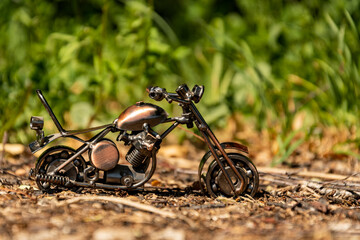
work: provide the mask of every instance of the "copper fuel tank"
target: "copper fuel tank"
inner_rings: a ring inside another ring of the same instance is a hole
[[[119,130],[138,131],[143,130],[143,124],[147,122],[151,128],[157,125],[166,120],[168,115],[165,110],[158,106],[149,103],[139,102],[129,107],[121,113],[117,120],[116,124],[116,128],[121,129]]]

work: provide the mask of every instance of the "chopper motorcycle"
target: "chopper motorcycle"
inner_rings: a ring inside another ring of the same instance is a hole
[[[43,152],[38,159],[34,168],[30,170],[29,177],[36,181],[38,188],[44,192],[60,191],[64,189],[84,187],[120,190],[140,189],[154,174],[156,167],[156,156],[163,139],[180,124],[184,124],[189,128],[193,128],[194,123],[202,134],[203,140],[207,143],[209,150],[200,161],[198,172],[201,189],[203,193],[207,193],[212,197],[222,196],[231,197],[243,195],[254,196],[258,189],[259,183],[259,175],[255,166],[247,156],[249,150],[246,146],[233,142],[220,143],[200,113],[195,105],[201,100],[205,87],[196,85],[191,91],[185,83],[178,87],[175,93],[168,93],[165,89],[158,87],[147,87],[148,96],[157,101],[165,100],[170,103],[175,102],[183,109],[182,116],[169,118],[165,110],[154,104],[139,102],[127,108],[110,124],[100,126],[82,130],[65,130],[59,122],[45,98],[40,90],[35,91],[52,119],[59,132],[45,136],[43,129],[44,121],[42,117],[32,116],[30,122],[31,129],[36,131],[37,140],[28,145],[33,153],[39,151],[51,142],[59,138],[70,138],[83,143],[78,149],[60,145],[52,147]],[[105,136],[111,132],[118,134],[116,141],[121,141],[130,148],[125,156],[121,155],[116,144]],[[153,127],[166,123],[173,123],[161,134],[154,131]],[[90,139],[84,140],[76,135],[87,133],[97,130],[102,130]],[[130,164],[118,164],[123,158]],[[87,153],[89,155],[86,161],[83,155]]]

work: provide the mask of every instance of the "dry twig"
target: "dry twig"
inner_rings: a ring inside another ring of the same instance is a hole
[[[107,201],[120,204],[137,209],[143,211],[148,212],[159,215],[166,218],[177,219],[183,220],[185,222],[190,226],[195,226],[194,222],[190,219],[182,215],[176,214],[172,212],[160,209],[157,208],[150,205],[145,204],[136,202],[123,198],[114,197],[96,196],[82,196],[80,197],[76,197],[69,199],[63,201],[58,203],[57,206],[62,206],[67,205],[78,202],[85,201]]]
[[[79,197],[76,197],[62,201],[57,204],[57,206],[62,206],[67,205],[78,202],[85,201],[107,201],[120,204],[134,208],[144,211],[149,212],[165,217],[174,219],[178,217],[175,213],[168,211],[156,208],[152,206],[140,203],[135,202],[127,199],[114,197],[96,196],[83,196]]]
[[[321,172],[305,171],[298,172],[297,170],[281,169],[278,168],[258,167],[259,173],[272,174],[280,174],[290,176],[298,176],[312,178],[317,178],[331,180],[338,180],[342,181],[345,180],[360,183],[360,177],[355,177],[354,174],[347,176],[335,174],[330,174]]]

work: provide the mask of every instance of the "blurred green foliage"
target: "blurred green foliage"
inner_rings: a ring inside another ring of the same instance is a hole
[[[222,1],[218,0],[171,0],[128,1],[114,0],[1,0],[0,5],[0,78],[0,138],[8,130],[12,141],[28,142],[34,135],[29,133],[28,122],[31,115],[47,115],[33,90],[41,89],[61,121],[69,128],[80,128],[112,121],[127,106],[141,100],[150,100],[146,97],[145,88],[150,85],[157,85],[173,92],[180,83],[205,85],[205,96],[199,107],[212,126],[226,127],[227,119],[238,112],[260,129],[280,127],[284,134],[290,131],[297,115],[301,112],[306,117],[303,124],[310,126],[322,124],[353,126],[358,125],[359,113],[360,69],[360,2],[347,0],[273,0],[269,1],[253,0]],[[171,113],[173,108],[164,102],[163,107]]]

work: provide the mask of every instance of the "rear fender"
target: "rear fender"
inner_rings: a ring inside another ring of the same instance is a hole
[[[57,133],[53,134],[46,136],[39,140],[36,140],[29,144],[29,147],[31,151],[33,154],[42,149],[51,142],[61,137],[63,137],[61,133]]]

